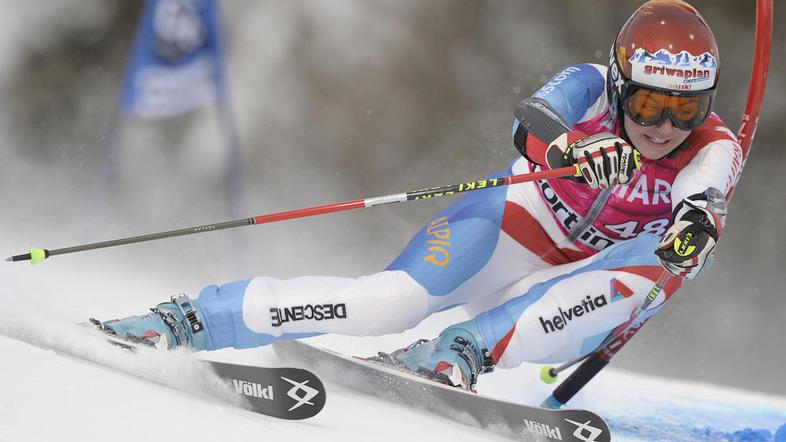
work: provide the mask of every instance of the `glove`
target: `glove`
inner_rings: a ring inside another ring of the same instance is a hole
[[[113,335],[128,341],[166,350],[170,350],[184,346],[196,351],[205,349],[205,334],[196,304],[185,295],[183,294],[171,298],[171,302],[162,303],[151,309],[151,313],[103,322],[93,319],[89,321],[96,325],[105,333]]]
[[[726,214],[726,203],[721,193],[717,189],[711,188],[707,192],[692,195],[682,200],[673,210],[672,225],[666,232],[661,240],[655,253],[658,257],[663,267],[673,275],[692,280],[710,266],[714,257],[714,249],[719,237],[722,232]]]
[[[610,133],[602,133],[589,136],[580,131],[572,131],[562,135],[551,142],[546,152],[546,160],[549,167],[554,168],[570,166],[575,166],[577,170],[574,179],[588,184],[592,189],[603,188],[608,188],[617,184],[626,184],[632,179],[635,170],[640,167],[639,152],[632,147],[624,140]]]

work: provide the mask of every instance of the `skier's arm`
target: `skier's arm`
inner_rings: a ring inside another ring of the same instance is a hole
[[[559,134],[542,127],[538,122],[550,120],[554,115],[561,120],[567,128],[571,128],[578,123],[589,120],[598,114],[606,105],[605,90],[605,73],[603,67],[589,64],[580,64],[567,67],[562,70],[530,97],[525,99],[517,109],[517,114],[521,115],[520,109],[524,107],[536,115],[530,114],[530,124],[522,125],[518,118],[514,120],[513,129],[514,144],[519,152],[531,162],[544,166],[548,166],[546,159],[546,148]],[[543,113],[542,118],[537,112]]]
[[[742,151],[740,145],[733,137],[733,133],[720,122],[709,120],[711,132],[704,130],[698,136],[712,137],[709,141],[698,149],[695,153],[689,152],[679,152],[676,156],[679,162],[680,171],[675,180],[672,189],[672,204],[674,208],[685,198],[696,193],[702,193],[710,188],[718,189],[728,200],[730,191],[739,179],[742,167]]]
[[[732,133],[717,119],[708,121],[708,127],[696,133],[696,137],[704,138],[705,144],[693,140],[694,145],[700,146],[692,152],[681,152],[676,156],[682,167],[672,187],[672,200],[673,208],[672,225],[667,231],[658,247],[657,254],[665,268],[674,275],[690,279],[696,277],[711,264],[715,245],[722,233],[727,212],[727,200],[733,187],[739,178],[742,164],[742,152]]]
[[[628,142],[611,133],[599,133],[589,136],[580,130],[570,128],[578,123],[585,122],[601,116],[601,109],[605,109],[604,80],[602,70],[593,65],[576,65],[564,69],[531,97],[523,100],[514,112],[516,116],[513,131],[514,145],[530,161],[552,169],[576,165],[577,171],[573,179],[587,184],[592,188],[607,188],[618,184],[627,184],[638,166],[636,152]]]

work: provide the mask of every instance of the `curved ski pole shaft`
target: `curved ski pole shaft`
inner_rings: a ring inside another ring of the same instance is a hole
[[[29,260],[33,265],[52,256],[155,240],[251,225],[257,225],[286,220],[309,217],[357,209],[368,208],[380,205],[441,197],[467,192],[540,180],[571,176],[576,172],[576,168],[571,166],[537,172],[471,181],[463,183],[368,198],[268,214],[237,220],[180,229],[107,241],[49,250],[30,248],[27,253],[12,256],[5,260],[12,262]]]

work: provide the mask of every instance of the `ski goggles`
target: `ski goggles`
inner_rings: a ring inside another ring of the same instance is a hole
[[[622,107],[625,114],[638,124],[644,126],[653,126],[661,124],[668,117],[674,126],[683,130],[693,130],[702,124],[711,113],[716,89],[686,92],[664,91],[634,84],[630,84],[625,92],[622,102]]]

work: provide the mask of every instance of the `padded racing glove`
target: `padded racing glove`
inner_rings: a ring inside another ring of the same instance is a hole
[[[726,208],[726,201],[720,191],[713,187],[702,193],[689,196],[676,205],[673,212],[672,225],[665,233],[655,252],[664,268],[674,275],[688,279],[693,279],[710,266],[714,258],[714,249],[725,224]]]

